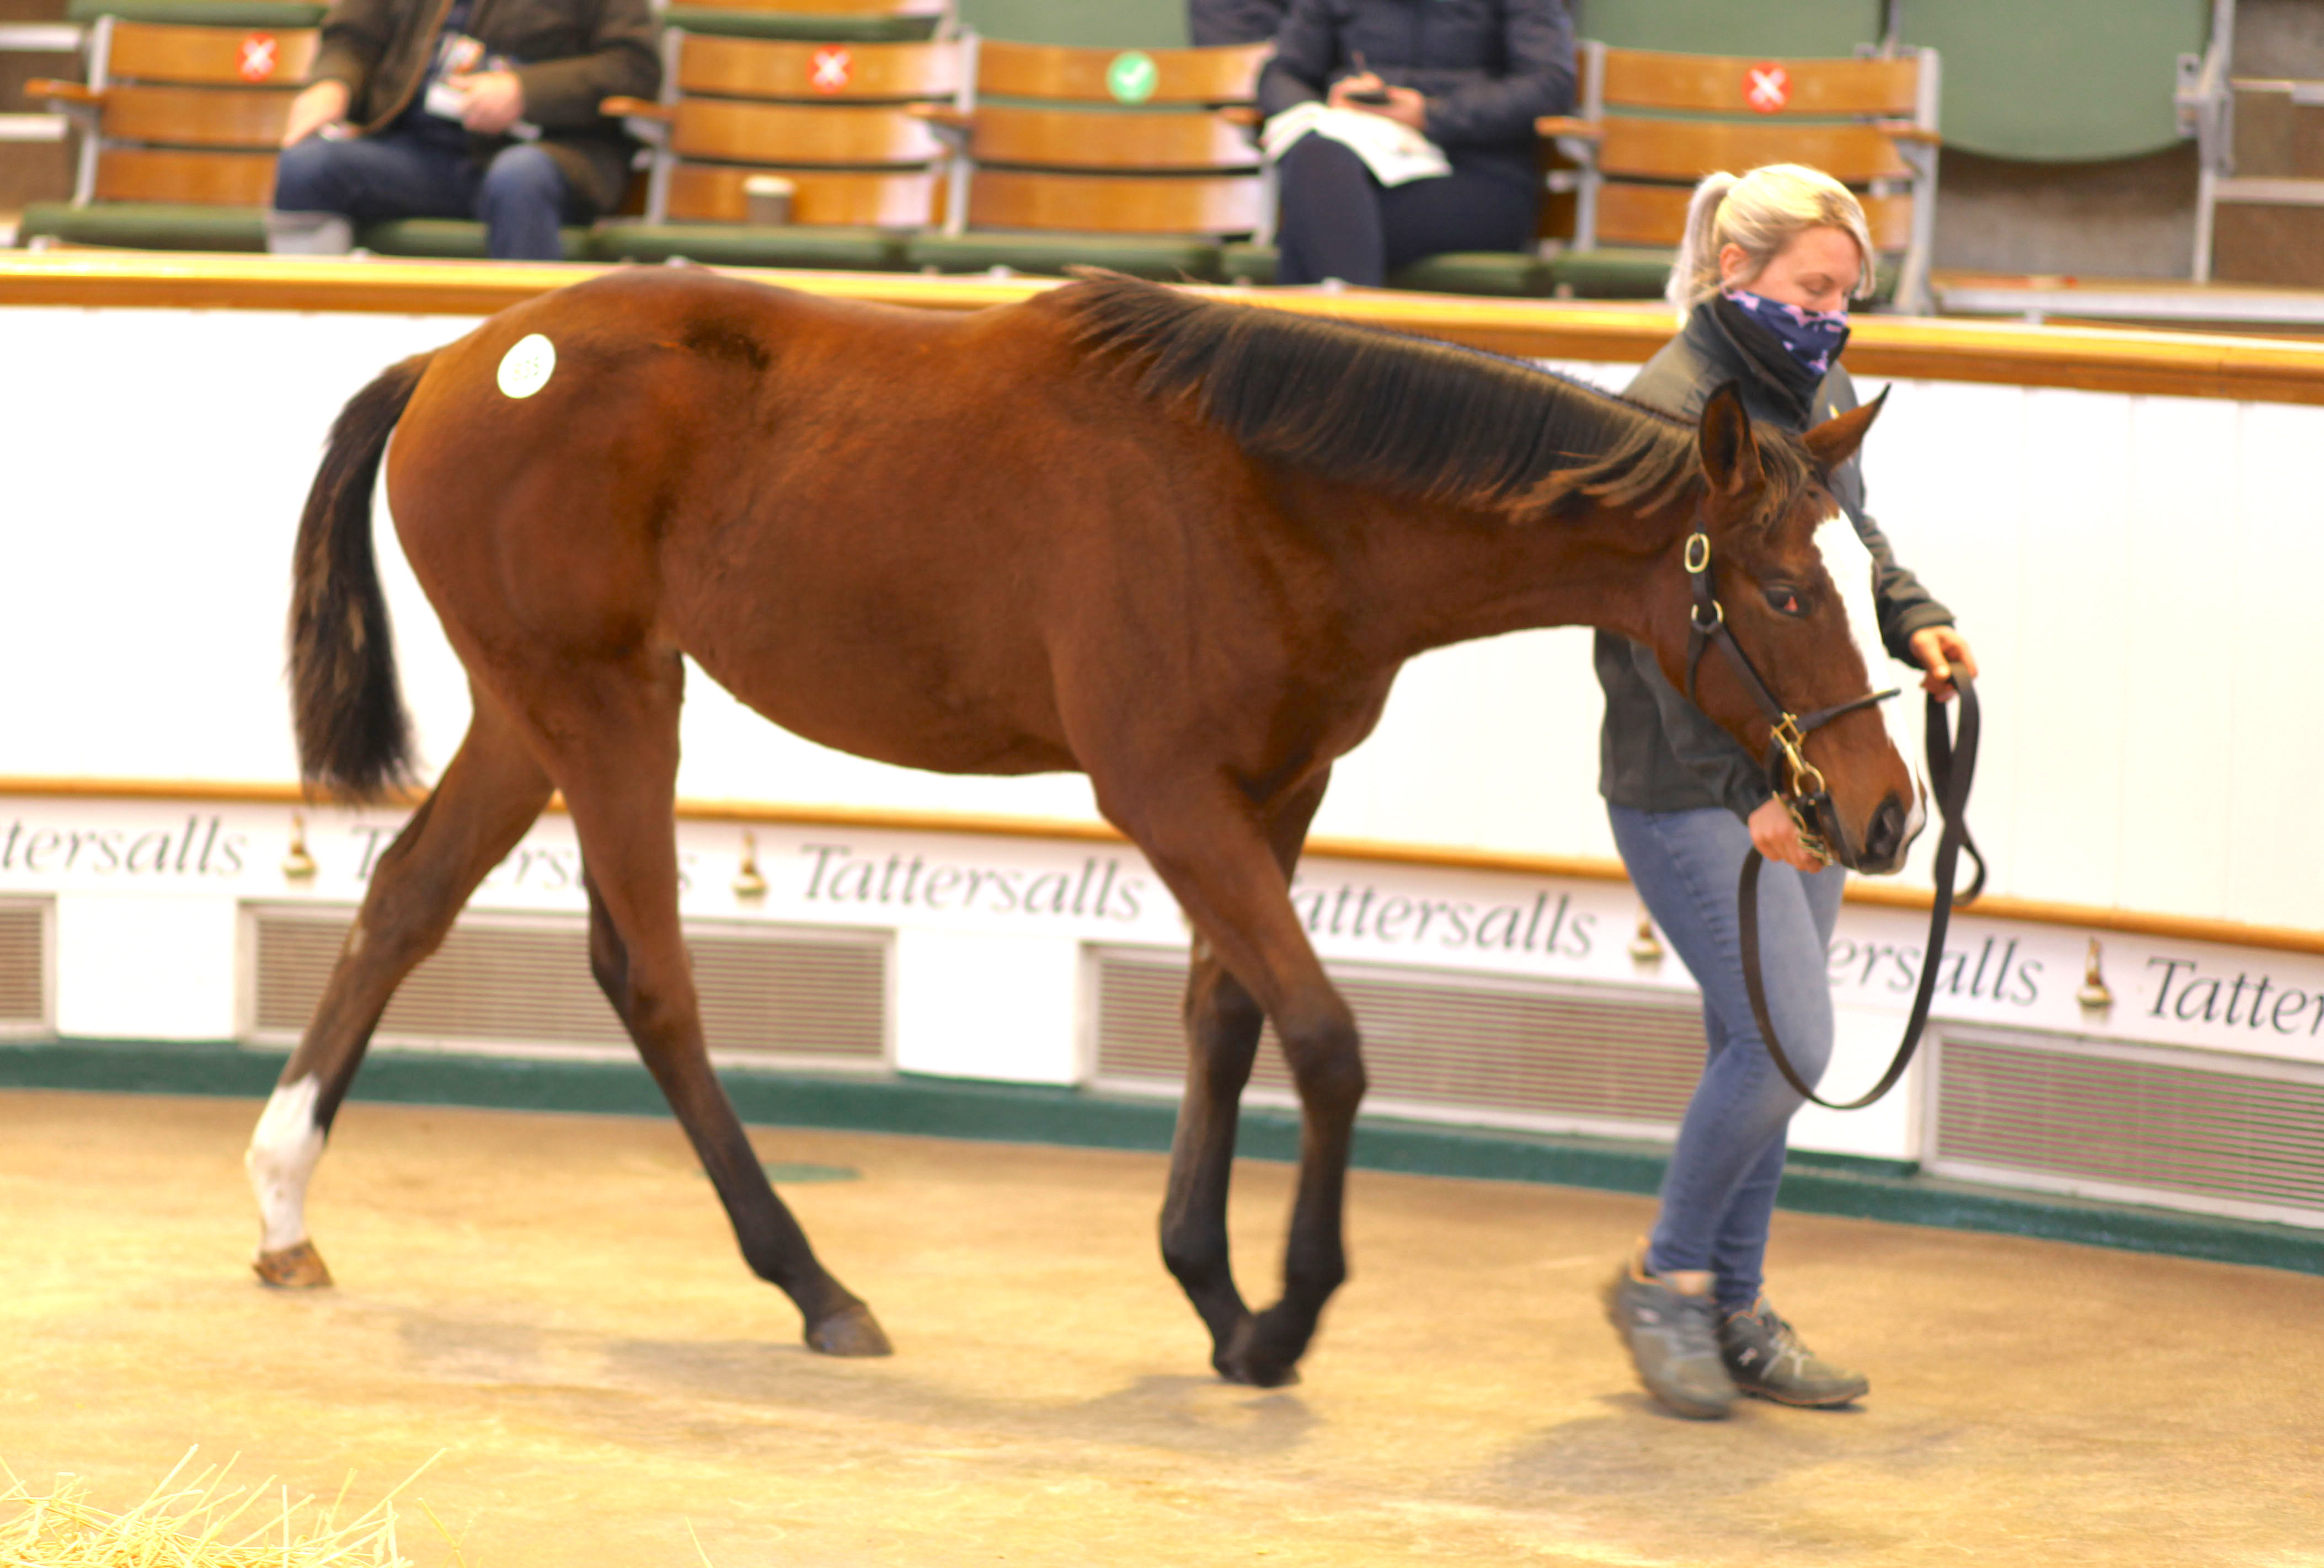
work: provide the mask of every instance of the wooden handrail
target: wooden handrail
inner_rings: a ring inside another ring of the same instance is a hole
[[[1125,844],[1128,839],[1104,822],[924,810],[727,800],[680,799],[674,809],[678,820]],[[2324,956],[2324,932],[1990,894],[1960,911],[1964,918],[2016,921]],[[308,807],[346,803],[282,782],[0,776],[0,798],[157,800]],[[1536,855],[1462,847],[1322,836],[1309,840],[1305,853],[1315,858],[1606,881],[1628,881],[1620,861],[1597,857]],[[1864,906],[1920,911],[1929,908],[1927,890],[1851,877],[1845,898]],[[385,803],[388,808],[410,808],[427,793],[412,789]],[[564,812],[562,796],[555,796],[548,809]]]
[[[600,115],[606,117],[643,119],[667,124],[674,118],[674,108],[656,101],[629,97],[612,97],[602,100],[599,106]]]
[[[97,106],[103,103],[104,94],[83,84],[51,78],[31,78],[24,83],[23,90],[26,99],[59,105]]]
[[[1919,125],[1910,121],[1885,120],[1874,122],[1874,127],[1896,141],[1935,146],[1942,146],[1943,140],[1941,133],[1934,129]]]
[[[0,305],[290,310],[461,316],[488,314],[604,270],[579,264],[322,258],[70,250],[0,253]],[[1865,315],[1855,321],[1848,361],[1858,375],[2324,405],[2324,344],[2257,337]],[[1519,357],[1642,364],[1670,339],[1675,323],[1664,307],[1609,303],[1510,300],[1357,290],[1336,293],[1240,290],[1218,294],[1242,302],[1408,331]],[[943,310],[966,310],[1024,300],[1057,284],[1047,279],[719,270],[816,295]]]

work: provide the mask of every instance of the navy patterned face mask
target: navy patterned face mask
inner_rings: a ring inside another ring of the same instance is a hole
[[[1819,312],[1774,301],[1743,290],[1728,289],[1723,296],[1773,334],[1804,368],[1819,375],[1827,374],[1850,335],[1847,310]]]

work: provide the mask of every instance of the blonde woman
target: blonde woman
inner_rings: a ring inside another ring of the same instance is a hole
[[[1600,779],[1618,844],[1636,887],[1702,991],[1708,1049],[1705,1070],[1681,1124],[1651,1235],[1608,1288],[1607,1308],[1648,1391],[1678,1415],[1716,1419],[1743,1393],[1806,1407],[1845,1405],[1868,1392],[1868,1379],[1815,1356],[1766,1300],[1762,1266],[1792,1116],[1803,1102],[1777,1075],[1755,1023],[1742,975],[1734,890],[1745,854],[1755,844],[1771,863],[1760,884],[1762,964],[1773,1020],[1794,1065],[1812,1082],[1831,1051],[1834,1019],[1825,962],[1846,873],[1812,858],[1759,765],[1665,680],[1649,650],[1601,632],[1594,660],[1606,699]],[[1755,421],[1797,433],[1858,405],[1853,386],[1839,361],[1849,335],[1847,306],[1872,288],[1873,250],[1859,202],[1842,185],[1812,168],[1778,165],[1706,178],[1696,189],[1667,293],[1683,327],[1627,388],[1629,398],[1692,420],[1719,386],[1736,383]],[[1950,669],[1978,669],[1949,613],[1895,559],[1886,539],[1863,511],[1864,482],[1854,458],[1830,476],[1829,487],[1873,556],[1879,636],[1891,655],[1923,670],[1926,688],[1949,697]]]

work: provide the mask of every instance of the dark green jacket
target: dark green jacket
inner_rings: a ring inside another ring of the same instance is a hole
[[[648,0],[477,0],[467,28],[493,53],[509,57],[523,87],[524,119],[543,128],[542,143],[577,192],[599,213],[617,208],[629,182],[633,143],[616,121],[600,115],[597,105],[608,96],[655,97],[662,77],[656,27]],[[367,135],[383,130],[405,109],[425,75],[451,0],[335,0],[322,23],[320,46],[309,80],[338,79],[350,89],[349,121]],[[471,136],[470,152],[482,161],[509,143],[506,137]]]
[[[1601,795],[1614,804],[1648,812],[1723,807],[1746,818],[1774,794],[1761,765],[1670,683],[1649,649],[1602,632],[1595,639],[1594,663],[1607,702],[1601,733]],[[1693,420],[1719,386],[1735,381],[1752,420],[1797,432],[1858,406],[1852,381],[1838,364],[1813,391],[1774,336],[1720,300],[1692,310],[1686,328],[1655,355],[1625,391],[1628,398]],[[1864,509],[1865,490],[1859,463],[1853,457],[1831,475],[1829,487],[1871,555],[1879,638],[1892,656],[1911,664],[1911,635],[1929,626],[1952,623],[1953,616],[1895,558],[1887,540]]]

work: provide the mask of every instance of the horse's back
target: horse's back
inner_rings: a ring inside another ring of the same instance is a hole
[[[822,742],[915,766],[1012,772],[1074,765],[1053,693],[1052,650],[1174,530],[1178,492],[1216,466],[1225,448],[1146,400],[1078,349],[1061,314],[1037,302],[954,315],[835,300],[684,268],[617,272],[510,309],[438,355],[415,396],[390,460],[390,496],[408,555],[471,669],[513,621],[540,658],[569,663],[593,650],[678,647],[766,716]]]

